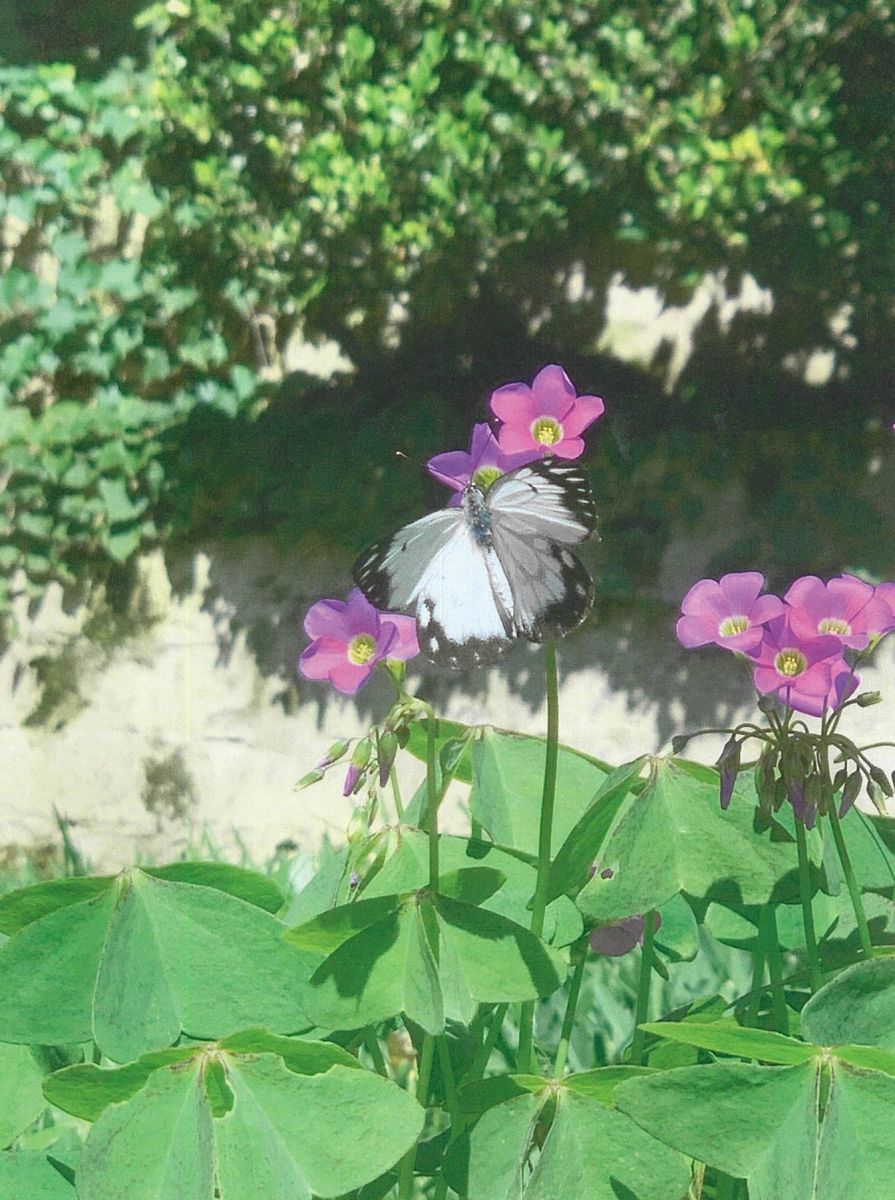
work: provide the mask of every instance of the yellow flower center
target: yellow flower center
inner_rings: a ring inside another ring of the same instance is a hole
[[[348,659],[355,665],[366,665],[376,652],[376,640],[369,634],[363,633],[355,636],[348,645]]]
[[[723,637],[732,637],[747,631],[749,627],[749,621],[748,617],[740,615],[732,615],[722,621],[719,627],[719,634]]]
[[[802,673],[807,668],[807,659],[798,649],[788,648],[780,651],[775,659],[775,668],[781,674],[788,677],[794,677]]]
[[[840,618],[827,618],[820,621],[818,625],[818,630],[820,634],[832,634],[842,636],[851,636],[851,627],[846,621]]]
[[[472,477],[472,483],[485,492],[500,478],[503,473],[500,469],[495,466],[484,466],[476,470]]]
[[[530,428],[534,440],[545,446],[553,446],[563,439],[563,426],[553,418],[548,416],[541,416],[534,421]]]

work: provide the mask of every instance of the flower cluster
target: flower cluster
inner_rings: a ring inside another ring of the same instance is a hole
[[[474,426],[469,451],[452,451],[434,456],[427,464],[430,473],[455,492],[449,503],[459,505],[463,488],[471,482],[486,491],[501,475],[549,454],[566,459],[579,458],[585,446],[581,434],[605,410],[602,399],[578,394],[562,367],[550,364],[538,372],[530,386],[521,382],[504,385],[491,395],[491,407],[501,426],[496,434],[486,422]],[[365,685],[379,662],[391,660],[406,661],[419,653],[415,619],[405,615],[377,611],[355,587],[346,601],[323,599],[311,606],[303,626],[312,643],[299,655],[298,670],[306,679],[328,680],[336,690],[351,696]]]
[[[782,598],[761,593],[765,579],[760,572],[729,573],[718,580],[702,579],[685,594],[676,635],[687,649],[712,643],[743,654],[752,663],[755,688],[763,695],[774,695],[789,709],[814,716],[838,709],[859,685],[854,663],[846,658],[846,650],[860,652],[881,636],[895,628],[895,585],[888,583],[875,587],[849,574],[825,582],[813,575],[796,579]]]
[[[579,458],[585,445],[582,434],[604,411],[603,400],[595,396],[578,394],[563,368],[553,363],[540,370],[530,385],[520,382],[506,384],[492,393],[489,405],[500,426],[495,434],[487,423],[475,424],[468,451],[453,451],[434,456],[427,464],[430,474],[456,492],[450,504],[460,504],[460,492],[471,482],[486,491],[502,474],[548,455],[568,460]]]

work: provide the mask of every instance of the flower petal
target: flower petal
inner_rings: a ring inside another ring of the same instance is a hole
[[[576,459],[581,456],[585,447],[585,443],[583,439],[579,437],[565,437],[555,445],[548,447],[549,452],[559,458],[570,460]]]
[[[521,382],[504,385],[493,392],[490,399],[490,407],[495,416],[507,424],[529,426],[541,412],[529,386]]]
[[[361,633],[369,634],[375,639],[379,637],[379,612],[367,599],[359,588],[353,588],[349,593],[347,600],[348,617],[350,624],[351,637]]]
[[[537,415],[548,415],[560,420],[571,412],[576,399],[576,391],[564,369],[557,364],[551,364],[541,369],[534,378],[531,389],[539,409]]]
[[[569,436],[576,436],[582,433],[605,412],[605,405],[602,399],[594,396],[585,395],[577,397],[572,410],[563,417],[562,421],[564,432]]]
[[[547,453],[550,448],[535,441],[531,433],[529,425],[513,424],[504,424],[497,435],[501,451],[509,455],[535,450],[540,458]]]
[[[760,572],[735,572],[723,575],[719,581],[719,587],[729,606],[729,610],[732,615],[743,615],[748,616],[765,582],[764,577]]]
[[[344,694],[353,695],[366,683],[375,668],[376,659],[362,665],[356,665],[346,658],[330,673],[330,680],[334,688]]]
[[[304,620],[304,630],[310,638],[333,637],[342,638],[347,642],[351,637],[348,607],[343,600],[324,599],[316,602],[308,611]]]
[[[714,617],[703,615],[683,615],[676,624],[676,634],[682,645],[688,649],[702,646],[714,641],[717,635],[717,622]]]
[[[328,679],[339,664],[347,660],[347,647],[345,642],[325,635],[313,641],[301,654],[298,661],[298,670],[307,678],[315,680]]]
[[[427,461],[427,471],[440,482],[457,491],[461,491],[468,483],[474,469],[471,455],[464,451],[451,451],[434,456]]]
[[[388,642],[383,651],[383,655],[395,659],[406,660],[414,657],[420,653],[417,631],[417,626],[415,618],[401,614],[385,613],[381,618],[383,633],[390,628],[394,629],[394,638]]]

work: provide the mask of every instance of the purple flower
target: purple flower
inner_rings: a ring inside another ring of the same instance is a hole
[[[784,598],[790,609],[788,615],[790,626],[799,637],[806,639],[822,636],[835,636],[842,645],[860,649],[868,645],[871,633],[880,632],[893,617],[885,598],[869,584],[851,575],[844,575],[826,582],[814,576],[801,577],[792,583]]]
[[[748,654],[754,663],[753,678],[756,689],[763,694],[774,693],[790,708],[809,715],[821,716],[825,708],[837,708],[857,685],[857,678],[843,658],[840,639],[830,636],[820,636],[807,639],[799,637],[792,628],[787,614],[774,619],[766,626],[761,643]]]
[[[367,681],[379,661],[385,658],[407,660],[419,653],[415,619],[400,614],[379,613],[356,587],[349,594],[347,601],[324,599],[315,603],[305,616],[304,629],[313,642],[301,653],[298,665],[301,674],[310,679],[328,679],[336,690],[349,695],[355,694]]]
[[[604,411],[603,399],[588,395],[579,396],[565,372],[560,366],[553,364],[545,367],[537,374],[530,386],[521,382],[504,385],[493,392],[490,401],[492,411],[503,423],[498,435],[501,450],[510,454],[533,451],[538,455],[552,454],[565,459],[577,459],[583,452],[585,443],[581,435]]]
[[[627,954],[643,941],[646,921],[642,915],[635,915],[594,928],[590,931],[589,938],[591,949],[600,954],[615,957]],[[661,926],[660,913],[654,913],[654,932]]]
[[[692,586],[682,601],[682,615],[676,626],[678,640],[688,649],[713,643],[731,650],[749,652],[761,642],[765,624],[784,612],[784,603],[775,595],[759,596],[765,580],[760,572],[727,573],[718,580],[703,579]]]
[[[460,505],[463,488],[472,481],[485,492],[502,474],[540,458],[538,451],[533,449],[514,454],[505,453],[500,447],[497,439],[487,424],[481,423],[474,426],[471,438],[469,451],[452,451],[436,455],[428,461],[427,468],[434,477],[454,490],[456,494],[450,500],[450,506]]]
[[[885,620],[885,624],[879,629],[871,631],[877,633],[886,633],[895,630],[895,582],[883,582],[875,588],[876,596],[888,609],[888,616]]]

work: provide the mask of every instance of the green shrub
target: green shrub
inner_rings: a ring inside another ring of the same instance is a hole
[[[70,66],[0,69],[3,118],[0,139],[5,270],[0,281],[0,433],[5,489],[0,504],[0,612],[21,567],[28,594],[37,595],[53,578],[69,586],[106,564],[125,561],[138,547],[154,542],[162,532],[159,506],[168,487],[161,459],[166,438],[200,406],[234,415],[252,402],[255,374],[235,362],[220,331],[220,315],[204,306],[196,290],[176,283],[163,255],[148,255],[167,199],[145,176],[142,153],[149,123],[149,79],[125,65],[98,82],[79,82]]]

